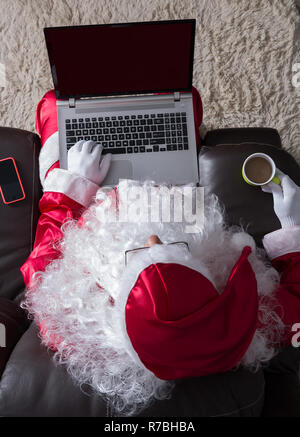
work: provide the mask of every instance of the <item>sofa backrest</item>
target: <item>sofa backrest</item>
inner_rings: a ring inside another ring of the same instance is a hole
[[[36,226],[39,214],[38,203],[42,193],[39,177],[38,159],[40,148],[40,140],[37,134],[24,130],[5,127],[0,127],[0,159],[10,157],[14,158],[20,175],[26,196],[24,200],[10,204],[5,205],[0,196],[0,297],[6,297],[12,299],[24,290],[24,284],[22,276],[19,270],[20,266],[24,263],[31,251],[33,246]]]

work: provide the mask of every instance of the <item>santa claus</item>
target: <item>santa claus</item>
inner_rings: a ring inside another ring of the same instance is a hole
[[[226,227],[220,205],[215,197],[204,198],[204,224],[191,233],[186,233],[186,222],[141,221],[131,220],[116,220],[116,213],[125,202],[129,211],[135,200],[127,194],[130,188],[138,186],[146,196],[150,189],[164,196],[165,191],[148,181],[142,183],[122,181],[113,190],[101,186],[109,169],[111,155],[102,156],[102,147],[91,141],[80,141],[68,152],[68,170],[55,167],[43,174],[44,194],[40,202],[41,213],[33,252],[21,269],[27,288],[26,300],[23,304],[40,326],[42,343],[55,351],[54,358],[65,366],[78,384],[89,383],[99,395],[106,396],[118,415],[137,413],[153,399],[164,399],[172,395],[173,382],[177,379],[224,372],[237,366],[246,366],[254,371],[269,361],[281,347],[290,344],[293,334],[292,325],[300,321],[300,188],[286,175],[280,173],[281,185],[270,184],[263,189],[273,194],[275,212],[283,228],[265,236],[263,241],[265,250],[257,248],[252,237],[241,229]]]

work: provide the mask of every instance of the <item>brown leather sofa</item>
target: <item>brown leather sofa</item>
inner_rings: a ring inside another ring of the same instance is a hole
[[[39,181],[38,158],[40,143],[38,136],[30,132],[2,127],[0,131],[0,159],[12,155],[16,160],[26,193],[26,200],[10,205],[0,204],[0,322],[6,326],[6,348],[0,348],[0,416],[99,416],[110,417],[114,415],[104,399],[92,393],[89,387],[77,387],[67,373],[64,367],[57,367],[52,360],[52,353],[40,345],[37,328],[18,306],[24,290],[24,284],[19,269],[32,249],[38,216],[38,202],[42,193]],[[242,369],[205,377],[178,380],[171,399],[166,401],[155,401],[139,415],[147,417],[262,416],[300,416],[300,385],[297,374],[300,361],[300,350],[287,348],[274,358],[268,367],[255,373]],[[279,223],[273,211],[271,196],[241,183],[240,172],[241,161],[249,152],[262,151],[270,154],[282,171],[289,173],[296,183],[300,186],[300,174],[299,167],[293,158],[281,148],[280,138],[276,130],[265,128],[246,128],[240,129],[222,129],[208,132],[199,155],[199,162],[201,177],[200,183],[205,186],[207,191],[216,193],[225,205],[228,224],[244,224],[260,245],[263,234],[279,228]]]

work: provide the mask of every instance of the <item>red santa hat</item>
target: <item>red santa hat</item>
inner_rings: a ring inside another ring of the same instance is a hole
[[[129,265],[122,281],[120,300],[123,330],[131,356],[161,379],[168,380],[212,374],[226,371],[234,367],[242,358],[249,346],[257,328],[258,306],[258,299],[256,278],[248,259],[252,249],[246,245],[232,270],[225,288],[220,294],[216,289],[206,269],[191,258],[171,256],[171,248],[166,256],[166,245],[155,245],[141,256],[137,256],[133,265]]]

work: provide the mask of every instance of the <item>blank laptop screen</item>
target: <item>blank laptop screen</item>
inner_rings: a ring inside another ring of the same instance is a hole
[[[195,25],[195,20],[178,20],[174,21],[149,22],[103,25],[57,27],[44,29],[53,80],[57,98],[127,94],[181,91],[191,91],[192,85]]]

